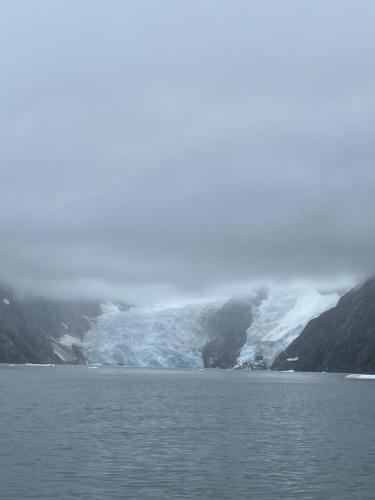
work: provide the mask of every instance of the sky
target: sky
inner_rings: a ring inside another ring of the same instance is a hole
[[[261,280],[339,280],[346,276],[363,277],[375,271],[375,3],[371,0],[350,1],[342,0],[273,0],[32,0],[2,0],[0,7],[0,278],[18,287],[46,295],[94,295],[131,300],[157,301],[175,295],[204,294]]]

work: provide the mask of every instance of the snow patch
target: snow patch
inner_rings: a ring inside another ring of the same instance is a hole
[[[64,346],[67,347],[71,348],[74,345],[79,347],[83,344],[82,343],[81,339],[78,338],[68,334],[64,334],[59,340],[59,343]]]

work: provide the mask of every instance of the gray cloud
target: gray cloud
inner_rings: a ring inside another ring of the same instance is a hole
[[[65,293],[69,289],[84,293],[162,297],[168,293],[196,293],[235,282],[259,279],[328,278],[348,274],[360,275],[374,272],[375,238],[373,217],[375,206],[375,6],[370,0],[357,3],[342,0],[329,2],[217,0],[164,1],[11,0],[1,3],[0,48],[2,110],[0,120],[0,276],[16,284],[44,292]]]

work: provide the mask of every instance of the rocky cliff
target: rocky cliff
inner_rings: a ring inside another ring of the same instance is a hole
[[[202,350],[202,355],[204,366],[211,368],[231,368],[236,364],[241,350],[247,339],[247,330],[253,320],[252,305],[250,301],[235,299],[231,299],[224,304],[221,308],[211,313],[205,320],[207,333],[208,331],[209,340]]]
[[[375,276],[360,286],[354,288],[342,297],[336,306],[309,322],[298,338],[291,343],[277,358],[271,368],[278,370],[292,369],[303,371],[323,371],[338,372],[375,373]]]
[[[21,298],[14,294],[10,288],[3,285],[0,288],[0,363],[60,363],[79,364],[85,362],[85,358],[79,349],[73,346],[69,348],[60,344],[58,340],[63,334],[69,334],[76,337],[81,337],[90,328],[90,318],[95,318],[100,312],[100,303],[88,302],[59,301],[39,298]]]

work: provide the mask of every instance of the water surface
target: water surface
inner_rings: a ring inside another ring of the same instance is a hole
[[[84,367],[11,367],[3,365],[0,369],[0,499],[141,499],[254,499],[373,500],[375,493],[375,381],[344,380],[344,375],[206,370],[168,370],[103,367],[92,369]]]

